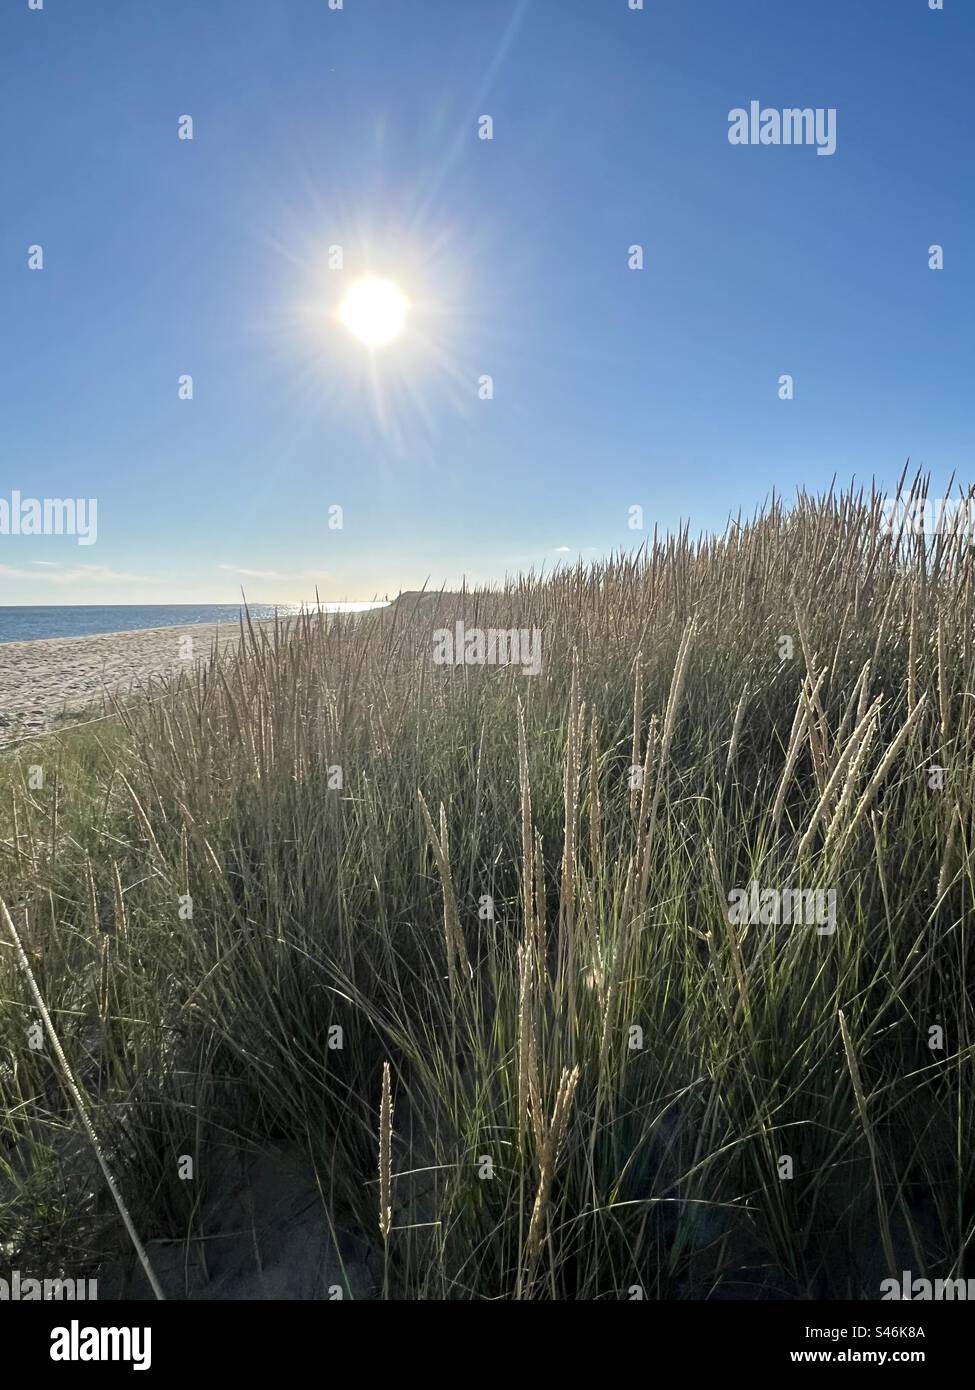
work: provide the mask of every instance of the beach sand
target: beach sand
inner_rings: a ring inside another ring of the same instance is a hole
[[[0,746],[26,734],[43,733],[57,724],[62,711],[75,711],[100,702],[107,694],[122,694],[153,679],[191,668],[197,660],[208,657],[215,640],[221,652],[229,655],[240,639],[237,623],[198,623],[178,626],[0,644]]]

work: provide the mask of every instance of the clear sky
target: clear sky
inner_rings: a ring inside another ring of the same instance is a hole
[[[893,482],[908,457],[936,474],[973,481],[973,0],[827,0],[649,0],[635,12],[626,0],[343,0],[154,0],[3,0],[0,19],[0,496],[97,498],[97,544],[81,547],[72,536],[0,536],[0,603],[232,602],[243,584],[251,600],[365,599],[420,585],[479,581],[638,543],[627,508],[642,505],[647,527],[723,528],[729,513],[838,478]],[[836,108],[836,150],[728,143],[730,110],[761,106]],[[394,281],[412,304],[401,338],[371,353],[334,317],[348,286],[369,273]],[[929,270],[930,245],[944,246],[944,270]],[[28,247],[43,247],[43,270],[28,269]],[[643,246],[644,270],[629,269],[629,247]],[[329,269],[329,246],[342,246],[344,269]],[[794,400],[779,399],[782,375],[794,377]],[[177,138],[182,115],[193,117],[193,140]],[[494,399],[479,399],[479,378],[493,377]],[[481,116],[492,116],[493,140],[479,139]],[[178,397],[183,375],[193,376],[193,400]],[[331,506],[343,507],[343,529],[329,528]]]

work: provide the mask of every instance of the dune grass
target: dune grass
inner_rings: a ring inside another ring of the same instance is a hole
[[[217,1152],[294,1143],[328,1174],[329,1218],[374,1245],[375,1293],[392,1298],[877,1297],[885,1276],[965,1277],[975,1219],[972,945],[975,567],[968,541],[885,533],[879,497],[860,492],[778,503],[719,538],[658,537],[639,552],[486,591],[411,600],[353,619],[311,613],[276,630],[251,631],[245,650],[159,701],[128,704],[115,722],[21,746],[0,763],[0,883],[29,964],[110,1170],[144,1242],[198,1238]],[[88,1270],[124,1251],[126,1236],[50,1045],[29,1045],[39,1010],[14,948],[0,931],[0,1244],[11,1266]],[[433,663],[433,629],[465,625],[541,630],[542,670]],[[729,920],[729,894],[756,881],[765,889],[835,893],[835,929]],[[179,1179],[180,1155],[195,1158],[194,1181]]]

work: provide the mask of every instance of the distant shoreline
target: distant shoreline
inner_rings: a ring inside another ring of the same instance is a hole
[[[0,747],[21,739],[52,731],[64,715],[97,706],[102,700],[192,668],[210,653],[215,642],[220,653],[237,647],[242,606],[214,605],[205,620],[21,638],[11,637],[3,622],[5,615],[38,612],[38,607],[0,605]],[[407,614],[459,598],[455,592],[406,591],[390,602],[321,603],[321,611],[329,615],[363,613],[402,605]],[[48,605],[52,613],[93,615],[128,610],[128,615],[157,613],[169,616],[181,609],[191,615],[199,610],[196,605]],[[277,605],[277,617],[269,605],[248,605],[249,619],[255,628],[289,623],[303,611],[299,605]],[[318,608],[305,606],[304,613],[318,613]]]
[[[245,610],[243,603],[232,604],[114,605],[0,605],[0,661],[5,647],[28,642],[111,635],[115,633],[157,630],[201,624],[215,626],[230,623],[236,626]],[[254,622],[290,618],[302,611],[318,612],[317,605],[248,603],[247,610]],[[324,602],[319,606],[324,613],[366,611],[386,604],[374,601]]]
[[[0,645],[0,745],[30,735],[49,732],[62,713],[95,705],[106,697],[193,668],[200,659],[208,656],[215,642],[220,653],[235,648],[239,640],[238,622],[208,622],[8,642]],[[253,620],[255,627],[273,624],[274,618]]]

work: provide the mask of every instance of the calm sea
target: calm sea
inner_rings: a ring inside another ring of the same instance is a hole
[[[107,633],[206,622],[211,623],[238,622],[241,605],[225,605],[11,606],[0,606],[0,643]],[[253,619],[273,618],[276,610],[282,617],[299,612],[299,605],[269,605],[251,603],[248,608]],[[367,603],[327,603],[322,606],[328,611],[356,611],[382,605]]]

